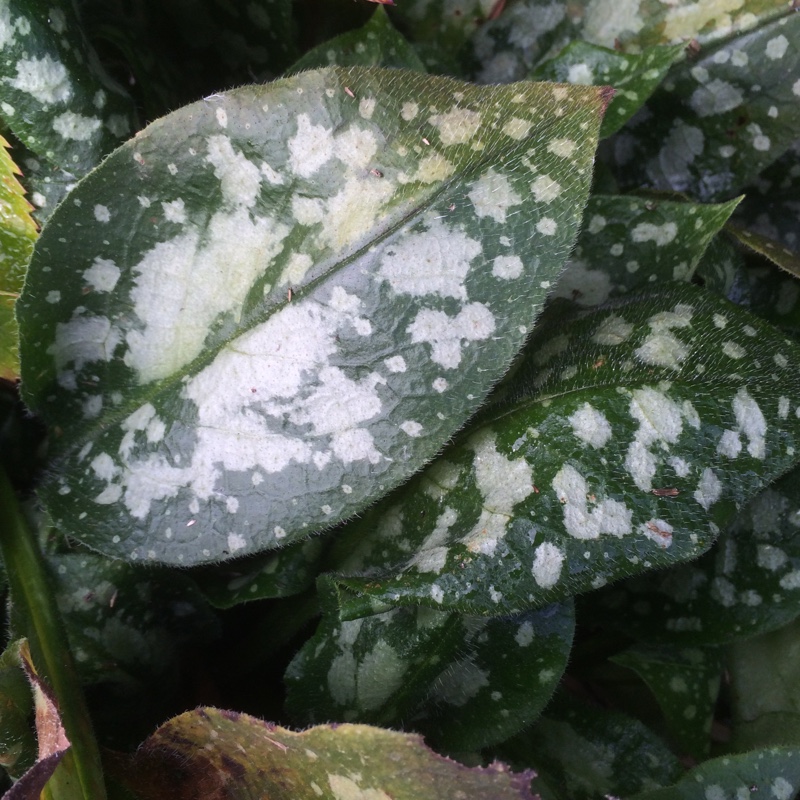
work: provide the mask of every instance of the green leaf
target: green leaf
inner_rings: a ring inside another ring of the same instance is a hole
[[[739,247],[735,246],[731,238],[725,235],[718,235],[711,240],[696,269],[696,277],[706,289],[729,299],[735,303],[749,307],[750,293],[744,261]]]
[[[17,779],[36,762],[36,739],[30,723],[33,703],[30,686],[21,665],[19,653],[20,641],[15,641],[8,644],[0,659],[0,765],[12,778]]]
[[[663,3],[658,0],[634,0],[622,8],[613,0],[590,0],[580,4],[585,6],[582,21],[581,35],[588,41],[607,47],[617,47],[633,51],[650,45],[679,43],[694,40],[698,45],[705,46],[744,33],[777,17],[791,14],[788,5],[778,0],[737,0],[732,3],[727,0],[709,0],[699,3],[688,0]]]
[[[24,197],[24,190],[17,179],[21,173],[8,152],[9,143],[0,135],[0,378],[11,380],[19,376],[18,331],[14,313],[14,305],[23,285],[26,267],[33,250],[33,246],[38,234],[37,227],[31,216],[32,207]]]
[[[169,787],[180,786],[186,797],[206,797],[210,787],[222,787],[228,800],[247,800],[256,796],[279,800],[316,800],[320,797],[341,800],[418,800],[430,797],[473,797],[488,800],[534,800],[529,790],[531,773],[511,774],[500,763],[484,768],[469,768],[431,752],[422,742],[422,737],[358,725],[324,725],[299,733],[235,712],[207,708],[190,711],[169,721],[151,736],[131,759],[126,778],[131,787],[151,794],[154,786],[170,792]]]
[[[734,718],[731,744],[734,749],[742,750],[772,745],[789,744],[800,745],[800,621],[796,620],[781,629],[750,639],[732,644],[727,651],[727,668],[730,676],[732,713]]]
[[[569,315],[563,310],[529,345],[512,383],[431,467],[348,527],[338,544],[337,581],[349,591],[382,602],[425,605],[475,614],[500,614],[533,607],[597,587],[618,578],[696,558],[708,548],[739,505],[797,462],[800,431],[800,347],[747,312],[695,287],[686,286],[607,304],[601,309]]]
[[[630,648],[612,657],[612,661],[637,673],[652,691],[662,710],[671,734],[680,751],[688,754],[699,760],[707,756],[711,741],[710,736],[720,684],[722,657],[718,650],[707,648],[646,647],[639,645]]]
[[[450,752],[475,750],[507,739],[534,720],[552,694],[564,670],[572,642],[574,619],[572,604],[554,604],[538,611],[488,620],[432,610],[424,607],[395,609],[362,619],[343,621],[337,618],[334,594],[326,590],[327,606],[320,628],[295,657],[287,672],[288,706],[296,722],[306,724],[326,719],[367,722],[389,726],[404,724],[424,733],[433,746]]]
[[[605,138],[619,130],[645,102],[664,78],[671,66],[684,56],[684,46],[680,44],[668,47],[658,46],[646,48],[640,53],[623,54],[613,50],[578,40],[573,42],[554,58],[539,65],[530,76],[536,80],[547,80],[563,83],[591,85],[611,85],[616,91],[602,123],[600,137]]]
[[[324,540],[316,537],[282,548],[277,551],[232,561],[225,564],[199,570],[194,576],[201,590],[213,606],[222,609],[230,608],[241,603],[260,599],[289,597],[306,591],[313,585],[324,548]]]
[[[800,614],[800,538],[797,534],[800,515],[800,470],[795,469],[765,490],[740,511],[732,525],[723,532],[713,550],[698,561],[643,580],[633,579],[594,598],[589,608],[590,615],[616,625],[616,613],[623,605],[631,609],[622,627],[628,635],[696,645],[732,642],[781,627]]]
[[[336,68],[242,89],[185,108],[155,123],[104,161],[60,206],[39,241],[19,306],[25,399],[54,427],[58,468],[41,493],[59,527],[104,554],[190,565],[283,546],[358,512],[421,467],[478,406],[519,349],[574,240],[586,196],[604,95],[602,89],[531,84],[485,88],[394,70]]]
[[[644,792],[633,796],[628,800],[733,800],[761,796],[776,800],[792,800],[800,783],[800,750],[789,748],[776,748],[755,751],[741,755],[722,757],[707,761],[689,772],[673,786]]]
[[[761,255],[782,269],[796,278],[800,278],[800,255],[776,241],[753,231],[740,228],[730,224],[727,229],[737,240],[755,252]]]
[[[10,0],[3,5],[0,72],[0,113],[15,135],[32,151],[52,165],[79,176],[94,167],[106,153],[131,134],[135,127],[132,103],[124,91],[107,76],[84,37],[72,3],[56,1],[48,5],[28,0]]]
[[[609,797],[627,797],[636,792],[665,785],[675,780],[681,773],[679,763],[664,742],[639,721],[618,712],[597,709],[562,692],[558,693],[542,718],[527,731],[498,748],[499,756],[510,761],[516,769],[524,765],[535,768],[538,776],[532,785],[535,791],[541,779],[564,800],[603,800]]]
[[[499,17],[488,22],[477,31],[471,44],[471,56],[476,65],[476,78],[481,83],[507,83],[528,78],[537,64],[556,55],[574,38],[579,27],[579,20],[572,17],[566,4],[549,0],[523,0],[515,3],[509,3]]]
[[[738,204],[738,199],[720,205],[702,205],[647,197],[594,195],[589,198],[584,215],[585,222],[574,251],[554,290],[554,296],[570,299],[583,306],[594,306],[641,289],[674,281],[690,281],[710,242],[723,227]]]
[[[352,66],[378,66],[408,69],[425,73],[425,67],[417,54],[405,38],[394,28],[386,11],[383,6],[378,6],[367,24],[358,30],[345,33],[319,45],[306,53],[291,67],[290,72],[294,73],[309,69],[336,65],[341,67]]]
[[[687,192],[704,201],[727,197],[745,187],[793,144],[800,121],[800,16],[792,14],[709,50],[700,60],[676,67],[647,104],[647,111],[614,141],[614,156],[621,182],[633,186],[649,185],[657,189]]]

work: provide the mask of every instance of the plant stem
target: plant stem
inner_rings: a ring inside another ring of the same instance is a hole
[[[12,600],[22,611],[27,622],[27,635],[35,663],[55,695],[65,733],[71,744],[71,752],[77,778],[85,800],[105,800],[106,794],[99,751],[61,616],[52,589],[53,581],[49,578],[46,565],[37,540],[23,515],[5,470],[0,466],[0,508],[6,520],[0,546],[8,575]]]

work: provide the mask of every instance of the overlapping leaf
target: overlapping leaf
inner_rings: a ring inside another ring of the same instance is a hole
[[[34,256],[20,306],[25,399],[64,434],[52,441],[61,462],[42,494],[61,528],[93,547],[117,556],[190,564],[282,546],[357,512],[418,469],[477,406],[519,349],[573,241],[588,187],[592,155],[605,95],[600,89],[532,84],[485,88],[393,70],[333,69],[234,91],[180,110],[150,126],[85,179],[49,223]]]
[[[499,756],[510,761],[514,766],[529,765],[538,773],[532,787],[544,797],[560,800],[604,800],[609,797],[628,797],[633,793],[670,784],[680,776],[681,768],[676,758],[663,741],[638,720],[617,712],[594,708],[560,691],[543,716],[528,730],[498,748]]]
[[[554,604],[538,611],[488,620],[433,610],[425,607],[394,609],[382,614],[350,621],[339,620],[330,594],[322,626],[295,657],[287,673],[289,711],[298,722],[306,724],[325,719],[370,722],[392,727],[402,723],[424,733],[437,750],[468,751],[500,742],[529,724],[543,708],[561,677],[571,648],[574,623],[572,604]]]
[[[596,597],[589,611],[616,625],[613,613],[623,602],[633,610],[624,621],[627,634],[698,644],[722,643],[746,638],[781,627],[800,615],[800,543],[798,535],[800,524],[800,474],[794,470],[765,490],[740,512],[735,521],[721,536],[713,551],[697,561],[645,581],[633,579]],[[725,457],[725,447],[719,455]]]
[[[48,5],[21,0],[12,0],[4,4],[0,15],[2,34],[0,38],[0,114],[17,137],[33,152],[53,166],[79,176],[95,166],[103,156],[134,131],[133,109],[130,99],[104,72],[94,52],[85,40],[73,5],[68,2],[54,2]]]
[[[0,658],[0,763],[12,778],[18,778],[33,765],[36,759],[36,741],[34,732],[30,724],[33,702],[30,686],[21,665],[19,654],[20,641],[14,641],[9,644]]]
[[[795,621],[782,629],[745,641],[735,643],[728,649],[727,662],[731,685],[731,701],[733,720],[732,747],[739,750],[775,745],[800,744],[800,646],[798,638],[800,623]]]
[[[614,144],[618,172],[625,184],[685,192],[705,201],[729,196],[753,181],[757,175],[786,151],[796,139],[800,116],[800,17],[792,14],[714,48],[697,60],[676,68],[647,104],[648,111],[618,137]]]
[[[642,53],[626,54],[578,40],[573,42],[554,58],[539,65],[533,72],[532,79],[574,84],[597,85],[610,85],[616,90],[601,128],[601,138],[608,137],[617,131],[635,114],[664,78],[670,67],[684,56],[684,45],[648,47]]]
[[[796,278],[800,278],[800,255],[794,251],[771,238],[764,236],[752,231],[743,229],[730,225],[727,230],[739,241],[771,262]]]
[[[409,69],[425,73],[425,67],[416,52],[405,38],[394,28],[383,6],[378,6],[367,24],[358,30],[345,33],[320,45],[304,54],[302,58],[292,66],[291,72],[299,72],[303,70],[329,66],[377,66]]]
[[[132,759],[125,775],[126,783],[142,798],[169,796],[177,790],[187,797],[208,797],[212,791],[229,800],[247,800],[255,796],[279,800],[316,800],[320,797],[341,800],[417,800],[430,797],[479,797],[488,800],[535,800],[529,789],[531,773],[512,774],[499,763],[485,768],[469,768],[431,752],[418,736],[356,725],[321,726],[297,733],[239,713],[209,708],[188,712],[167,722],[148,739]]]
[[[643,679],[655,696],[666,720],[676,746],[680,751],[700,760],[706,757],[711,743],[710,735],[719,691],[722,668],[722,655],[719,650],[710,648],[694,648],[652,647],[634,646],[612,657],[613,662],[631,669]]]
[[[556,285],[554,295],[570,299],[583,306],[597,305],[635,290],[674,281],[690,281],[710,242],[722,228],[738,204],[738,200],[716,205],[703,205],[653,198],[616,195],[592,195],[586,205],[583,227],[574,251]]]
[[[726,756],[707,761],[693,769],[672,786],[636,794],[629,800],[708,800],[712,798],[746,798],[760,795],[778,800],[792,800],[800,783],[800,750],[793,748],[773,748],[753,751],[746,754]]]
[[[416,604],[493,615],[535,606],[600,586],[617,578],[692,559],[706,551],[738,506],[797,462],[800,431],[800,348],[757,318],[692,286],[609,303],[600,310],[562,316],[526,348],[527,358],[500,399],[479,415],[475,424],[425,472],[350,525],[339,543],[339,583],[350,591],[385,603]]]

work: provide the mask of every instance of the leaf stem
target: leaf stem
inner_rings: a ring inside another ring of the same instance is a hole
[[[66,735],[71,744],[71,754],[83,797],[87,800],[105,800],[106,794],[99,751],[61,616],[52,589],[53,583],[37,541],[21,511],[17,498],[4,468],[0,467],[0,506],[6,522],[0,541],[0,548],[9,579],[12,601],[21,607],[28,629],[26,633],[34,660],[54,692]]]

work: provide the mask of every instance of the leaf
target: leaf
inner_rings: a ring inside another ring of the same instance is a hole
[[[685,286],[606,304],[602,309],[570,314],[564,311],[529,344],[512,383],[427,470],[349,526],[338,543],[337,580],[344,589],[378,602],[421,604],[462,613],[495,615],[543,605],[626,576],[696,558],[709,547],[739,505],[797,462],[800,347],[752,315],[695,287]]]
[[[18,331],[14,313],[14,304],[22,288],[26,267],[31,255],[38,232],[37,227],[31,216],[32,207],[24,197],[24,190],[17,179],[21,172],[6,149],[11,145],[0,135],[0,377],[11,381],[19,375]]]
[[[800,255],[770,238],[760,235],[756,232],[739,228],[734,225],[730,225],[726,228],[737,240],[755,252],[763,256],[783,270],[796,278],[800,278]]]
[[[723,532],[713,550],[696,562],[675,568],[666,573],[643,580],[632,579],[595,597],[589,609],[590,616],[613,624],[621,604],[631,609],[623,628],[628,635],[688,645],[718,644],[740,640],[781,627],[800,614],[800,542],[796,533],[800,522],[800,470],[795,469],[763,491],[740,511],[732,525]]]
[[[184,713],[161,726],[133,757],[125,778],[143,800],[172,795],[179,789],[184,797],[217,797],[227,800],[245,800],[259,795],[275,800],[317,800],[320,796],[344,800],[417,800],[429,797],[479,797],[488,800],[534,800],[529,790],[531,773],[511,774],[500,764],[471,769],[435,754],[423,745],[421,737],[357,725],[325,725],[299,733],[238,713],[208,708]],[[213,739],[213,748],[205,747]]]
[[[17,779],[32,766],[36,759],[37,745],[30,721],[33,708],[31,689],[20,661],[19,652],[21,641],[10,642],[0,657],[0,765],[13,779]]]
[[[749,300],[750,294],[745,264],[739,248],[735,246],[730,237],[723,235],[712,238],[696,269],[696,277],[706,289],[727,298],[733,302],[750,308]]]
[[[321,44],[306,53],[291,67],[290,72],[295,73],[310,69],[335,65],[340,67],[353,66],[378,66],[409,69],[425,73],[425,67],[417,54],[405,38],[394,28],[384,7],[378,6],[365,26],[355,31],[350,31]]]
[[[59,1],[49,6],[24,0],[10,0],[3,5],[0,47],[4,55],[0,65],[0,110],[3,118],[17,137],[38,156],[74,175],[83,175],[134,129],[133,109],[129,96],[105,74],[95,54],[84,38],[72,4]]]
[[[562,692],[558,693],[542,718],[527,731],[498,748],[498,754],[516,766],[524,764],[534,766],[538,776],[533,785],[535,791],[541,778],[565,800],[582,800],[590,798],[629,797],[632,793],[665,785],[676,779],[682,773],[678,762],[663,741],[639,721],[618,712],[595,708]]]
[[[674,281],[691,281],[697,267],[711,241],[722,228],[738,204],[738,198],[720,205],[703,205],[646,197],[593,195],[589,198],[584,215],[585,222],[574,251],[556,285],[553,295],[570,299],[582,306],[597,305],[632,292]]]
[[[800,646],[799,642],[800,622],[796,620],[785,627],[745,641],[736,642],[728,648],[726,661],[731,683],[731,702],[733,719],[732,746],[741,750],[773,745],[800,744]]]
[[[584,85],[610,85],[616,90],[601,126],[600,138],[606,138],[616,132],[634,115],[665,77],[670,67],[684,57],[684,46],[680,44],[667,47],[657,46],[646,48],[640,53],[625,54],[576,39],[555,57],[539,65],[531,75],[532,79]]]
[[[25,398],[61,435],[54,438],[58,474],[40,492],[61,529],[108,555],[191,565],[283,546],[358,512],[420,467],[476,408],[518,351],[573,242],[586,196],[604,90],[539,84],[485,88],[393,70],[335,68],[242,89],[184,108],[150,126],[87,177],[52,217],[38,244],[19,305]]]
[[[194,575],[202,592],[213,606],[223,610],[241,603],[260,599],[289,597],[305,591],[313,585],[324,548],[324,539],[312,538],[281,549],[277,551],[229,562],[206,569]]]
[[[476,63],[476,78],[478,82],[488,84],[509,82],[528,78],[536,65],[556,55],[574,38],[579,27],[579,20],[570,15],[566,4],[549,0],[522,0],[507,5],[500,16],[488,22],[477,31],[471,44],[472,58]]]
[[[286,675],[289,711],[298,723],[307,724],[324,719],[369,722],[389,727],[403,724],[423,733],[434,748],[451,752],[476,750],[504,740],[532,722],[548,701],[565,668],[575,627],[572,604],[554,604],[538,611],[488,620],[432,610],[424,607],[398,609],[348,622],[337,618],[334,594],[327,590],[322,625],[292,661]]]
[[[791,748],[774,748],[755,751],[741,755],[723,757],[709,760],[687,773],[673,786],[648,791],[632,796],[629,800],[708,800],[712,798],[722,800],[744,798],[761,795],[776,800],[791,800],[800,784],[800,750]]]
[[[690,648],[678,649],[663,647],[648,647],[636,645],[612,657],[612,661],[637,673],[652,691],[663,713],[673,739],[680,751],[700,760],[707,756],[711,740],[710,735],[719,691],[722,668],[722,658],[719,650],[708,648]]]
[[[617,172],[623,184],[689,193],[703,201],[727,197],[745,187],[793,144],[800,121],[800,17],[793,15],[782,18],[711,49],[698,60],[675,68],[646,106],[647,111],[614,141],[614,150]]]
[[[668,4],[650,0],[634,0],[622,10],[615,0],[591,0],[585,4],[581,34],[587,41],[607,47],[617,47],[633,51],[650,45],[671,44],[692,40],[704,47],[749,31],[777,17],[792,13],[786,4],[772,0],[743,0],[732,3],[720,0],[698,3],[691,0],[677,0]]]

